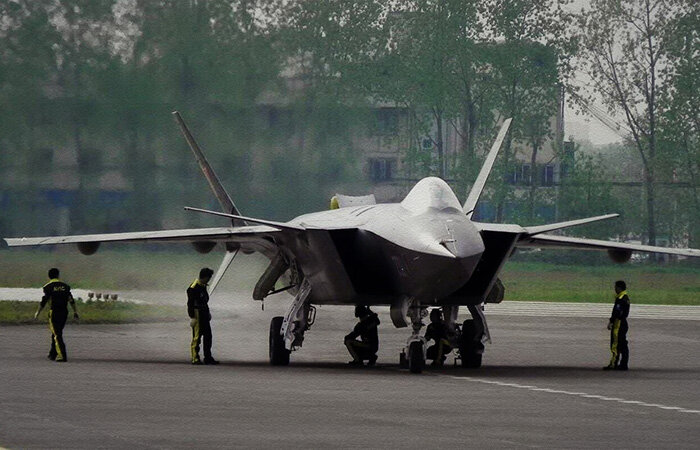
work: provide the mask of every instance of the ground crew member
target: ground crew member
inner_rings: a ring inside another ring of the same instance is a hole
[[[441,311],[435,307],[430,313],[430,317],[431,323],[427,326],[425,336],[426,341],[434,340],[435,344],[429,347],[426,353],[427,359],[432,360],[432,365],[437,366],[443,365],[447,354],[451,352],[452,348],[450,344],[447,325],[443,320]]]
[[[628,370],[629,351],[627,337],[628,327],[627,318],[629,314],[630,306],[630,301],[626,289],[626,283],[621,280],[615,282],[615,291],[616,295],[613,310],[607,327],[611,332],[610,343],[610,347],[612,355],[609,364],[603,368],[606,370]]]
[[[378,327],[380,321],[376,313],[372,312],[369,307],[363,306],[356,306],[354,315],[361,320],[356,325],[351,333],[345,336],[344,342],[353,359],[349,364],[362,366],[364,361],[367,360],[369,366],[373,366],[376,362],[379,342],[378,339]]]
[[[203,348],[204,358],[203,363],[207,365],[215,365],[220,363],[212,357],[211,352],[212,343],[211,316],[208,305],[209,297],[207,290],[207,286],[213,275],[213,271],[207,267],[200,270],[199,277],[193,281],[187,290],[187,304],[188,314],[190,318],[190,325],[192,329],[191,354],[191,363],[195,365],[203,364],[199,356],[200,340],[203,340]]]
[[[48,358],[57,362],[67,362],[67,354],[65,344],[63,338],[63,330],[67,320],[68,314],[68,302],[72,306],[74,319],[79,319],[75,301],[70,291],[70,286],[59,280],[59,270],[56,268],[51,268],[48,272],[49,282],[43,286],[43,297],[33,319],[37,319],[43,308],[49,303],[48,323],[51,334],[51,344]]]

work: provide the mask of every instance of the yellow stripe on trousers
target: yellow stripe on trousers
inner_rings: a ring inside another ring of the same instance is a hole
[[[57,359],[65,359],[65,357],[59,344],[52,321],[53,315],[51,310],[49,310],[48,319],[49,327],[57,354]]]
[[[621,321],[619,319],[615,321],[613,327],[613,339],[611,345],[611,350],[612,356],[610,362],[610,366],[614,366],[616,364],[619,352],[618,351],[619,330],[621,325]]]
[[[198,346],[201,336],[199,310],[195,309],[195,324],[192,328],[191,355],[192,362],[195,362],[199,360]]]

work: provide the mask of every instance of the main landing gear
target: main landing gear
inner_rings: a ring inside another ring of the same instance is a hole
[[[469,305],[468,308],[473,318],[465,320],[462,325],[458,343],[459,354],[458,359],[460,359],[462,367],[467,368],[477,368],[481,367],[484,350],[484,342],[490,342],[490,336],[481,305]]]
[[[269,346],[269,360],[271,365],[285,366],[289,364],[291,352],[302,346],[305,332],[313,325],[316,315],[316,308],[308,303],[308,298],[311,291],[311,284],[305,279],[304,279],[290,307],[285,316],[279,316],[273,317],[270,325]]]

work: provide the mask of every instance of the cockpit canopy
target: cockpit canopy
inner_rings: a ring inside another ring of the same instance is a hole
[[[421,180],[417,183],[401,203],[404,208],[414,212],[420,212],[430,208],[434,208],[438,210],[443,210],[449,208],[454,208],[461,210],[462,206],[454,193],[444,180],[436,177],[429,177]]]

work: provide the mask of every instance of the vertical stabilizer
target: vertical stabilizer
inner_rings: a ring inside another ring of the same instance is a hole
[[[173,111],[173,115],[181,130],[200,167],[212,190],[222,208],[223,212],[237,215],[241,214],[226,191],[195,140],[178,111]],[[234,226],[239,224],[236,223],[237,219],[233,219]],[[242,221],[240,225],[245,224]]]
[[[467,217],[471,219],[475,208],[493,166],[496,157],[501,147],[512,120],[512,118],[508,118],[504,122],[498,134],[474,184],[463,206],[463,210]]]

